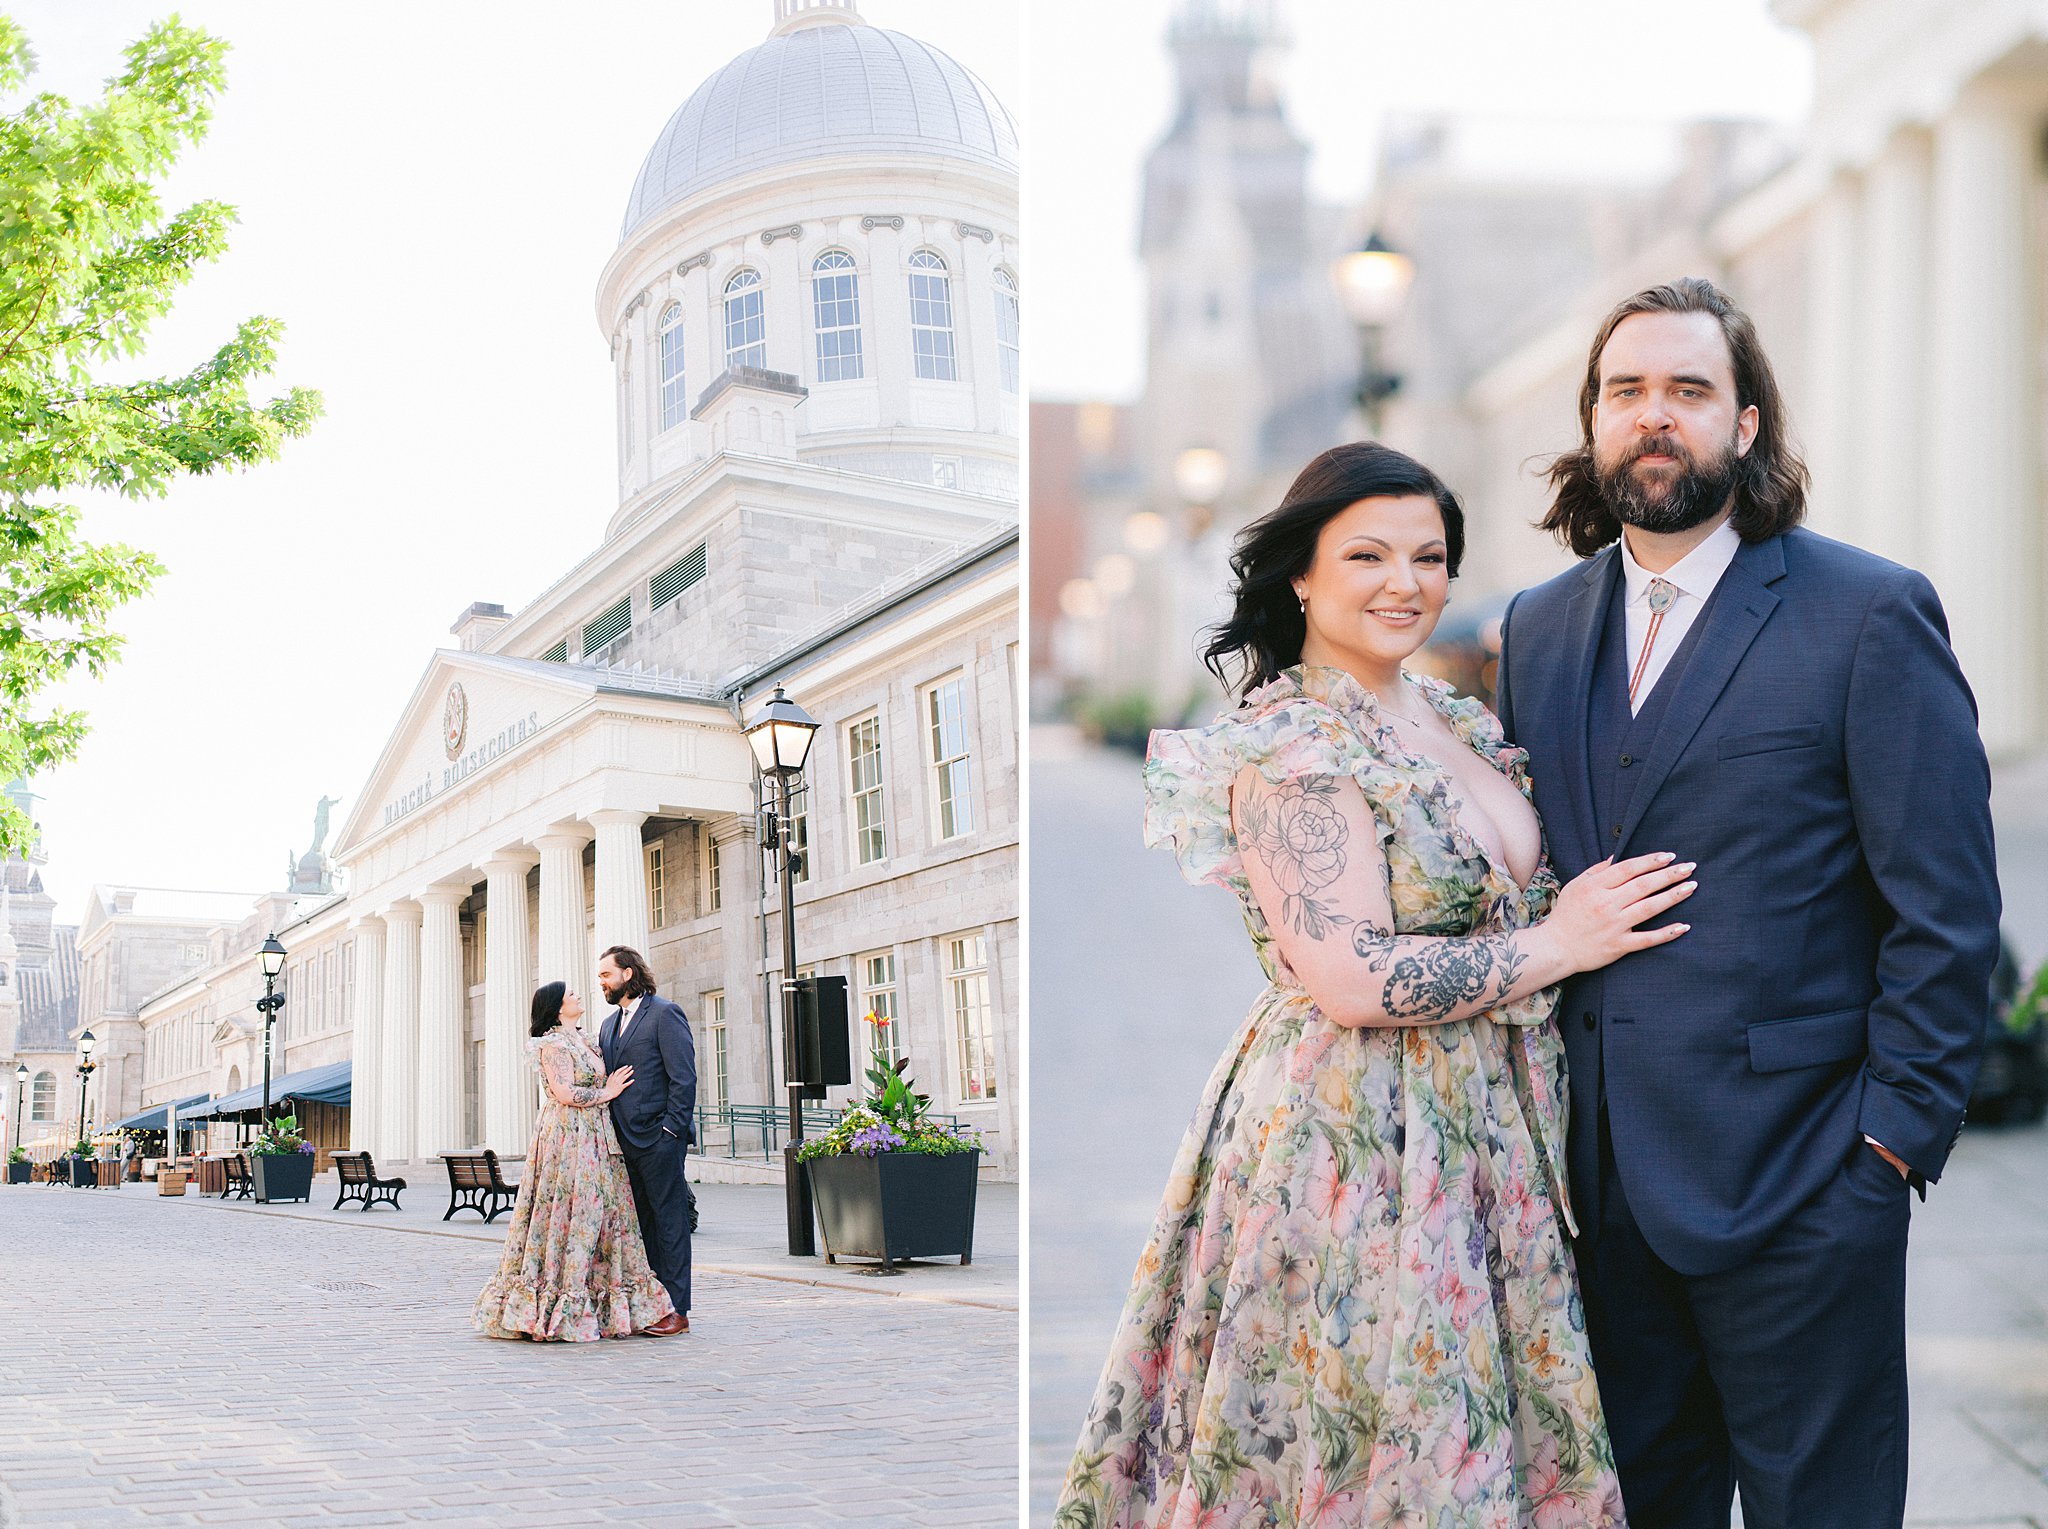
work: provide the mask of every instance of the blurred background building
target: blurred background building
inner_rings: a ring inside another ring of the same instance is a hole
[[[2048,126],[2048,18],[2015,0],[1901,6],[1889,0],[1774,0],[1772,15],[1811,40],[1814,106],[1803,125],[1736,121],[1618,124],[1506,118],[1475,109],[1388,119],[1372,183],[1351,206],[1319,205],[1306,194],[1306,147],[1290,126],[1271,63],[1290,44],[1272,4],[1181,0],[1169,29],[1178,105],[1145,164],[1140,248],[1147,284],[1146,386],[1135,402],[1034,404],[1033,458],[1057,469],[1033,487],[1034,610],[1057,613],[1037,644],[1036,706],[1113,735],[1211,708],[1217,694],[1191,658],[1197,629],[1220,614],[1230,533],[1279,500],[1291,475],[1322,447],[1369,432],[1424,459],[1462,494],[1470,519],[1470,562],[1427,664],[1484,693],[1493,623],[1509,594],[1562,568],[1567,557],[1530,526],[1546,503],[1540,463],[1576,439],[1576,393],[1593,329],[1612,304],[1642,286],[1690,273],[1714,278],[1756,317],[1814,474],[1812,526],[1925,570],[1941,590],[1994,757],[2009,764],[2040,748],[2048,683],[2041,609],[2048,582],[2043,516],[2044,126]]]

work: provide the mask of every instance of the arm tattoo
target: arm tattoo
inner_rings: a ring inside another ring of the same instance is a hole
[[[1241,837],[1261,858],[1282,895],[1282,919],[1304,937],[1320,941],[1333,929],[1353,922],[1321,901],[1319,895],[1343,876],[1348,862],[1345,847],[1350,830],[1337,805],[1337,781],[1329,777],[1289,779],[1267,789],[1255,781],[1240,806]]]
[[[1354,932],[1353,947],[1372,973],[1387,973],[1380,1006],[1390,1019],[1426,1024],[1446,1019],[1459,1009],[1474,1007],[1480,1011],[1505,1001],[1526,967],[1526,958],[1510,934],[1475,937],[1397,937],[1389,930],[1361,923]]]

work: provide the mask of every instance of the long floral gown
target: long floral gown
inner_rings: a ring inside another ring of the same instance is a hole
[[[487,1336],[582,1342],[628,1335],[674,1312],[672,1302],[650,1267],[608,1107],[596,1103],[606,1072],[600,1057],[578,1031],[560,1026],[526,1045],[550,1080],[586,1107],[567,1106],[544,1094],[499,1268],[477,1299],[472,1321]]]
[[[1287,966],[1244,876],[1230,817],[1231,784],[1246,764],[1268,779],[1351,777],[1364,791],[1386,857],[1397,933],[1452,936],[1520,929],[1548,912],[1559,885],[1546,863],[1525,891],[1457,820],[1451,776],[1403,747],[1366,690],[1341,670],[1292,669],[1210,728],[1154,734],[1147,766],[1147,843],[1171,845],[1187,878],[1233,889],[1269,983],[1212,1075],[1180,1149],[1060,1498],[1057,1529],[1305,1529],[1357,1524],[1396,1529],[1570,1529],[1624,1523],[1567,1240],[1571,1217],[1563,1168],[1565,1109],[1553,989],[1468,1020],[1406,1028],[1344,1028],[1325,1018]],[[1528,794],[1527,761],[1484,707],[1426,679],[1417,685],[1458,736]]]

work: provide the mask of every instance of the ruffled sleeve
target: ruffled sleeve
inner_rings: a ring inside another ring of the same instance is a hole
[[[1253,694],[1239,710],[1205,728],[1152,732],[1144,774],[1146,792],[1145,841],[1148,847],[1169,847],[1189,882],[1219,884],[1248,895],[1231,816],[1231,789],[1239,772],[1249,764],[1273,784],[1295,778],[1345,776],[1358,780],[1374,815],[1382,850],[1393,836],[1408,782],[1373,756],[1351,723],[1330,705],[1304,695],[1284,679]]]

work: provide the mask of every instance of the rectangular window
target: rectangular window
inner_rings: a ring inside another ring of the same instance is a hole
[[[1021,319],[1019,293],[1015,279],[1007,271],[997,270],[995,277],[995,298],[1000,382],[1003,391],[1014,395],[1020,391],[1021,375]]]
[[[659,610],[704,577],[707,565],[706,545],[700,543],[676,562],[655,576],[650,585],[650,610]]]
[[[56,1084],[54,1073],[44,1071],[36,1073],[33,1079],[30,1096],[30,1118],[32,1122],[43,1123],[54,1121]]]
[[[630,597],[622,597],[619,601],[585,626],[583,632],[583,653],[587,656],[595,653],[627,631],[631,624]]]
[[[863,956],[858,963],[861,978],[860,1011],[863,1016],[871,1014],[890,1023],[879,1031],[880,1048],[891,1062],[902,1059],[905,1054],[903,1027],[899,1009],[895,953],[891,951]],[[868,1026],[866,1038],[870,1050],[876,1049],[876,1029]]]
[[[702,1101],[713,1108],[722,1108],[730,1103],[729,1051],[725,995],[723,990],[705,994],[703,1006],[707,1045],[708,1097]]]
[[[807,780],[790,791],[789,846],[799,856],[794,881],[802,883],[811,881],[813,870],[808,831],[808,808],[809,786]]]
[[[848,731],[848,753],[857,863],[863,865],[882,860],[887,854],[885,825],[880,720],[877,714],[852,723]]]
[[[971,760],[967,725],[964,680],[956,677],[934,684],[927,693],[927,708],[939,838],[949,839],[971,831],[975,825],[971,797]]]
[[[813,290],[818,380],[824,382],[859,379],[864,375],[857,281],[850,257],[836,253],[821,257],[814,267]]]
[[[945,943],[948,1001],[954,1025],[959,1057],[959,1098],[962,1103],[985,1102],[997,1098],[997,1087],[990,1007],[985,934],[950,937]]]
[[[664,928],[667,922],[666,895],[662,843],[645,844],[644,853],[650,926],[653,930]]]
[[[706,833],[706,901],[707,911],[718,912],[722,907],[721,844]]]
[[[913,258],[908,277],[915,372],[917,378],[951,382],[957,379],[949,278],[941,261],[923,252]]]

